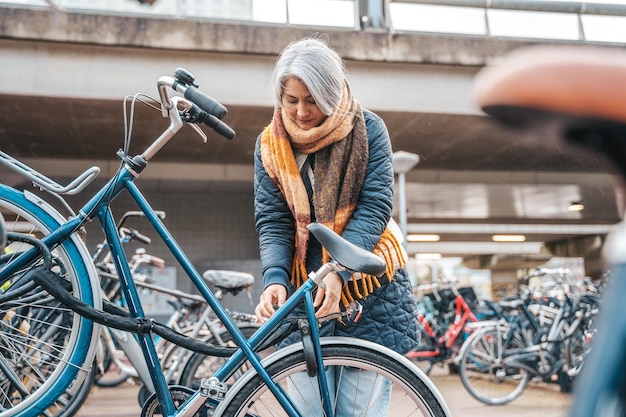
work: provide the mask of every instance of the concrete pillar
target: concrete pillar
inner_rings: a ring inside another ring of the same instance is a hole
[[[361,29],[387,29],[385,6],[385,0],[359,0],[359,18]]]
[[[484,255],[464,258],[463,265],[469,268],[478,269],[489,269],[491,276],[491,286],[492,296],[495,300],[499,300],[501,296],[515,293],[519,288],[519,271],[535,268],[547,262],[553,256],[549,254],[537,254],[533,255]]]
[[[546,243],[545,247],[550,254],[559,257],[582,257],[585,262],[585,274],[594,279],[600,278],[605,270],[605,263],[602,257],[602,250],[606,237],[605,235],[593,235],[574,238],[570,238]]]

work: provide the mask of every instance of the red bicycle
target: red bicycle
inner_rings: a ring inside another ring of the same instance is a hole
[[[421,341],[419,346],[414,350],[406,354],[406,357],[418,363],[419,367],[428,375],[435,363],[443,363],[454,357],[469,333],[467,326],[468,322],[477,322],[478,320],[470,305],[476,300],[476,295],[471,287],[456,288],[454,281],[446,281],[418,286],[416,292],[424,294],[421,298],[422,312],[418,317],[421,327]],[[456,373],[456,368],[455,364],[449,364],[450,371]]]

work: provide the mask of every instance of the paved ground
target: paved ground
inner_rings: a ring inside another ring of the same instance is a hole
[[[431,378],[448,403],[454,417],[566,417],[572,396],[560,392],[558,386],[554,384],[531,384],[518,399],[505,406],[491,407],[474,400],[465,390],[458,375],[449,375],[447,370],[436,368],[431,374]],[[95,388],[86,403],[76,416],[82,417],[140,417],[140,409],[137,402],[137,387],[127,384],[115,388]]]

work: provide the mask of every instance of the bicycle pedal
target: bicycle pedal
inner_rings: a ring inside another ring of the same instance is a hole
[[[201,380],[200,391],[200,395],[213,399],[219,400],[223,400],[228,389],[227,383],[220,382],[215,376],[210,378],[204,378]]]

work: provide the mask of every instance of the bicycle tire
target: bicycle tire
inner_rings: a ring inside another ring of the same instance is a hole
[[[574,371],[577,376],[584,364],[586,358],[590,352],[593,339],[596,332],[595,321],[595,317],[588,317],[583,321],[572,335],[565,341],[566,361],[567,369]],[[584,301],[587,305],[589,311],[595,310],[596,311],[600,309],[600,301],[596,296],[584,296]]]
[[[335,337],[321,339],[324,366],[348,367],[360,371],[373,371],[377,377],[391,381],[393,394],[388,411],[388,416],[401,417],[405,416],[442,417],[450,415],[447,405],[437,389],[424,373],[404,357],[382,346],[361,340]],[[233,386],[216,412],[216,416],[240,417],[254,415],[286,416],[286,414],[255,370],[251,370]],[[306,369],[306,362],[301,342],[277,351],[264,360],[264,367],[268,372],[272,380],[283,386],[294,373],[300,373]],[[312,416],[308,410],[299,410],[301,415]]]
[[[498,342],[498,337],[506,338],[507,332],[490,327],[475,331],[467,341],[468,345],[461,355],[459,362],[459,372],[463,385],[470,395],[479,401],[489,405],[503,405],[511,402],[520,396],[528,384],[531,376],[523,369],[504,366],[501,361],[503,355],[499,347],[503,345]],[[527,346],[516,333],[505,349],[520,349]]]
[[[593,330],[590,330],[582,328],[578,328],[566,341],[566,359],[567,369],[576,370],[578,372],[582,367],[587,356],[591,350],[591,346]]]
[[[94,385],[98,371],[98,367],[94,364],[83,382],[77,385],[79,389],[75,390],[69,390],[55,401],[54,406],[57,410],[54,414],[47,414],[56,417],[74,417],[83,405],[89,396]],[[50,409],[47,411],[50,413]]]
[[[198,389],[202,378],[207,378],[213,375],[216,370],[225,362],[227,358],[219,357],[212,357],[198,352],[194,352],[185,364],[179,380],[177,384]],[[252,324],[242,324],[239,327],[245,337],[249,338],[260,326]],[[224,346],[235,346],[232,335],[224,328],[219,335],[222,341]],[[243,374],[240,370],[227,382],[232,383]],[[207,343],[217,344],[216,338],[213,336],[207,339]]]
[[[81,398],[78,394],[84,383],[88,383],[88,377],[95,352],[94,342],[98,326],[65,308],[59,308],[60,304],[40,288],[36,288],[37,303],[16,306],[15,299],[10,307],[6,301],[0,308],[3,314],[15,314],[19,319],[14,326],[5,323],[0,329],[1,355],[7,366],[0,371],[0,417],[32,416],[37,415],[60,416],[72,406],[73,401],[80,402]],[[0,209],[6,221],[7,231],[11,232],[18,224],[21,231],[37,237],[45,236],[55,229],[63,219],[53,208],[31,193],[23,192],[0,184]],[[70,282],[74,295],[92,306],[100,307],[99,288],[93,279],[95,272],[93,265],[85,262],[89,255],[87,250],[78,237],[74,236],[66,240],[52,251],[56,261],[55,268]],[[2,284],[5,294],[10,293],[12,284],[16,281],[16,274]],[[4,262],[10,262],[12,256],[5,249]],[[8,247],[9,252],[16,248]],[[30,355],[24,355],[27,349]]]

